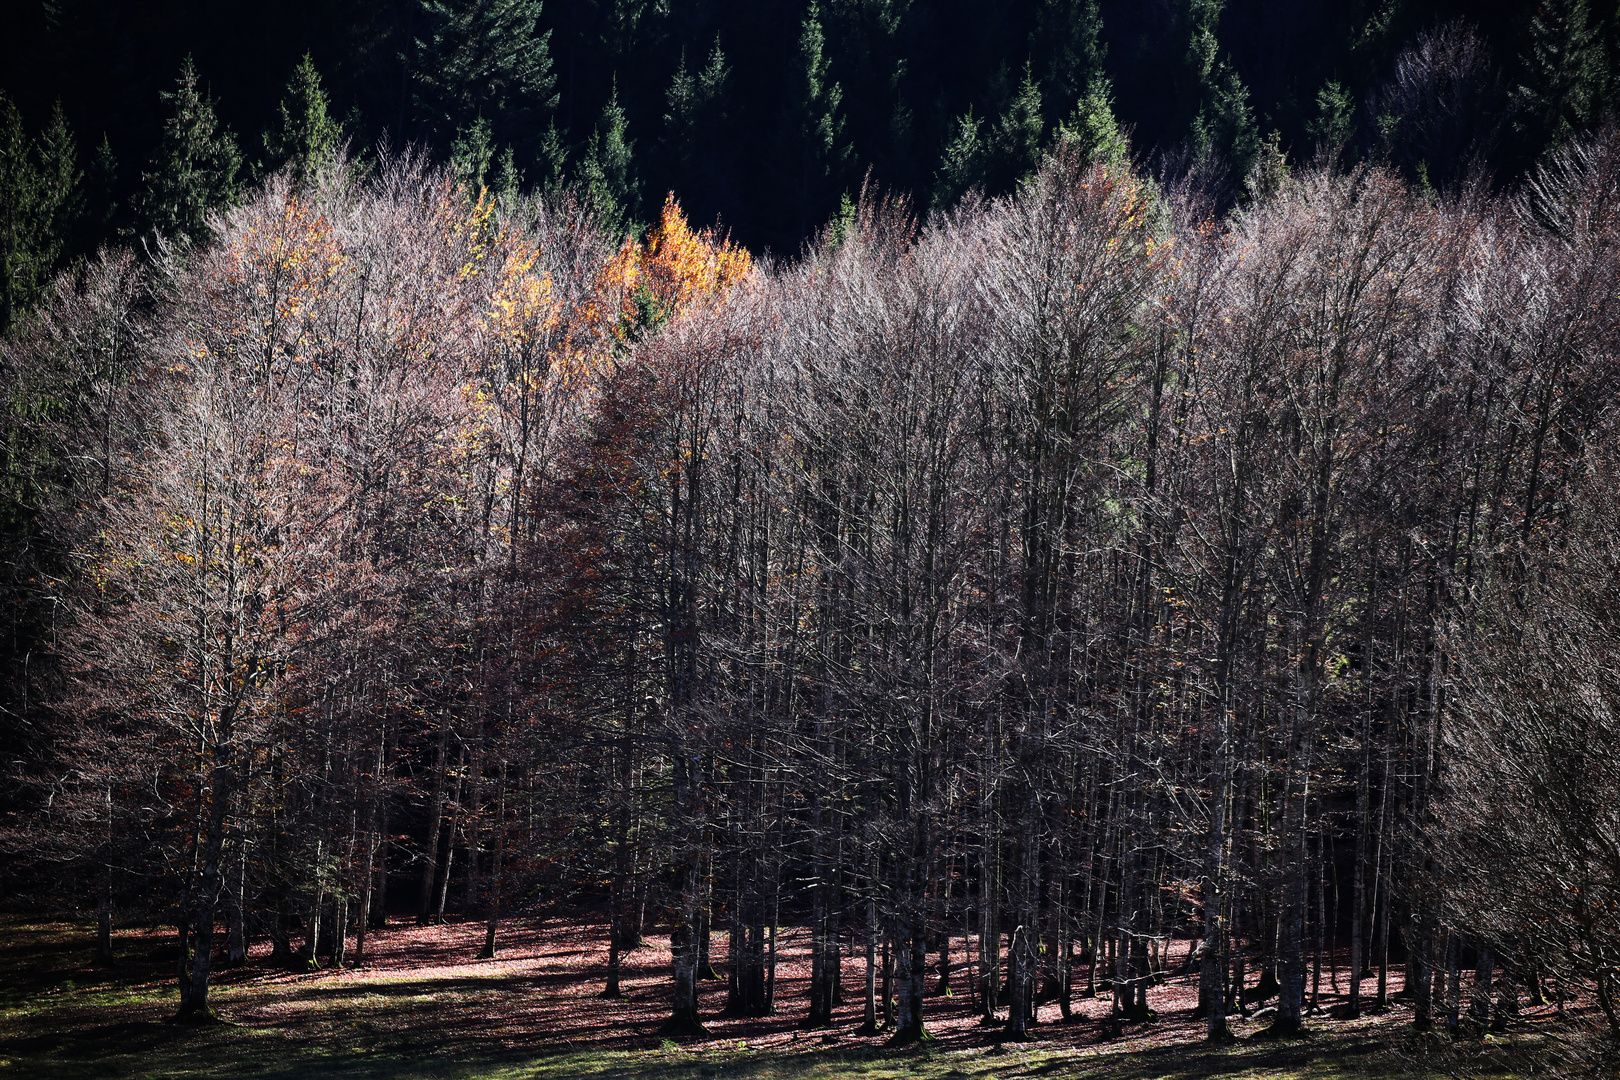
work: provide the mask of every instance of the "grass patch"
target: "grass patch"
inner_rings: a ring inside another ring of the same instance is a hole
[[[284,978],[264,968],[233,974],[211,999],[228,1024],[198,1028],[167,1023],[177,1004],[171,971],[154,948],[110,970],[92,967],[91,935],[86,927],[0,920],[0,962],[17,975],[0,990],[0,1077],[76,1080],[107,1077],[174,1080],[385,1080],[901,1080],[1036,1080],[1077,1077],[1105,1080],[1342,1080],[1441,1075],[1410,1068],[1368,1030],[1324,1031],[1311,1040],[1288,1044],[1245,1039],[1223,1046],[1153,1044],[1150,1036],[1096,1045],[1015,1044],[963,1048],[929,1044],[894,1050],[839,1034],[832,1045],[812,1036],[762,1049],[739,1040],[685,1046],[656,1038],[649,1023],[643,1049],[608,1049],[535,1031],[518,1048],[501,1038],[505,1024],[525,1003],[544,1002],[552,992],[524,979],[471,978],[427,968],[419,977]]]

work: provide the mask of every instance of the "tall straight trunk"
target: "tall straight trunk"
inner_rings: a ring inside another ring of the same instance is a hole
[[[1355,1019],[1361,1015],[1361,984],[1365,975],[1364,936],[1364,920],[1367,915],[1366,876],[1370,806],[1371,754],[1371,718],[1373,705],[1370,699],[1361,712],[1361,765],[1356,797],[1356,843],[1353,861],[1348,1018]],[[1372,635],[1370,631],[1364,647],[1363,678],[1368,686],[1368,697],[1371,698],[1372,666]]]
[[[879,881],[878,861],[874,853],[870,861],[870,869],[868,875],[868,893],[866,903],[866,917],[864,1017],[862,1025],[855,1034],[867,1036],[874,1035],[879,1031],[877,1016],[877,946],[879,933],[875,896]]]
[[[1470,1021],[1482,1031],[1488,1029],[1491,1021],[1492,994],[1495,969],[1495,957],[1489,944],[1481,943],[1479,947],[1469,1012]]]
[[[1052,875],[1056,895],[1053,910],[1055,925],[1054,942],[1056,950],[1056,985],[1060,1015],[1064,1021],[1072,1020],[1073,946],[1073,920],[1070,913],[1070,878],[1064,869],[1066,864],[1064,846],[1060,839],[1055,855],[1058,868]]]
[[[231,879],[226,888],[228,911],[227,965],[232,968],[240,967],[247,962],[246,893],[247,846],[244,838],[239,838],[231,868]]]
[[[333,952],[333,967],[342,970],[347,959],[346,947],[349,917],[349,895],[345,880],[353,871],[358,840],[358,812],[352,809],[348,843],[343,865],[346,872],[340,872],[337,878],[339,885],[335,898]]]
[[[300,965],[306,970],[313,970],[319,966],[317,951],[325,896],[324,891],[324,877],[321,867],[324,852],[322,839],[317,838],[314,851],[313,869],[311,873],[309,913],[305,923],[305,942],[300,954]]]
[[[938,884],[939,896],[937,924],[938,928],[938,958],[939,982],[935,991],[936,995],[946,996],[950,994],[951,958],[950,944],[951,940],[950,918],[951,902],[951,864],[942,851]]]
[[[765,994],[765,1013],[772,1016],[776,1010],[777,941],[780,918],[780,866],[776,865],[773,870],[772,889],[772,900],[768,944],[768,953]]]
[[[703,860],[703,871],[701,877],[701,897],[698,910],[698,979],[717,981],[720,977],[713,967],[711,957],[713,898],[712,894],[714,873],[712,850],[707,850]],[[705,848],[710,848],[706,842]]]
[[[424,858],[417,923],[421,926],[429,922],[433,906],[434,888],[438,864],[438,853],[445,806],[445,789],[447,785],[447,756],[449,732],[449,718],[441,716],[435,755],[433,796],[431,800],[429,824],[423,847]]]
[[[1021,827],[1018,839],[1018,880],[1016,893],[1013,937],[1009,947],[1009,993],[1006,1037],[1015,1040],[1027,1039],[1035,1002],[1038,955],[1038,930],[1036,912],[1038,869],[1038,831],[1039,811],[1036,792],[1030,789],[1020,815]]]
[[[677,911],[671,937],[671,944],[674,990],[671,1016],[662,1029],[664,1034],[680,1035],[695,1034],[702,1026],[698,1012],[697,969],[698,965],[696,895],[698,886],[695,880],[687,881],[686,896]]]
[[[481,714],[475,739],[467,761],[468,783],[468,799],[462,815],[464,840],[466,851],[467,874],[462,918],[472,918],[480,907],[478,903],[482,868],[482,842],[484,762],[485,737],[488,719]]]
[[[371,926],[374,880],[379,845],[378,824],[382,772],[386,756],[387,735],[385,726],[379,745],[373,772],[370,797],[368,804],[364,862],[360,877],[359,900],[359,915],[356,921],[356,942],[354,965],[357,969],[363,965],[367,933]]]
[[[446,905],[454,868],[454,858],[458,833],[466,834],[468,815],[461,805],[463,785],[466,769],[458,766],[450,801],[455,809],[449,816],[449,822],[446,828],[445,851],[441,877],[438,884],[437,897],[433,918],[436,923],[443,924],[445,920]],[[466,765],[466,752],[464,748],[461,753],[461,765]]]
[[[344,893],[340,892],[335,895],[334,907],[332,963],[335,969],[342,969],[346,962],[346,944],[348,931],[349,899]]]
[[[634,855],[631,840],[634,823],[634,776],[632,718],[634,714],[634,648],[627,648],[624,669],[624,730],[620,738],[616,765],[619,805],[615,823],[615,847],[614,872],[608,894],[608,925],[609,953],[606,985],[600,996],[609,1000],[621,997],[621,968],[623,951],[640,939],[641,927],[635,912]]]
[[[505,854],[506,830],[505,823],[506,763],[503,758],[500,765],[496,802],[496,814],[494,824],[494,840],[487,891],[486,908],[486,930],[483,946],[478,955],[478,959],[495,959],[497,955],[497,933],[501,910],[502,872]]]
[[[1224,966],[1222,959],[1226,936],[1222,913],[1225,896],[1224,882],[1227,804],[1231,785],[1230,752],[1230,712],[1226,693],[1218,693],[1216,705],[1215,781],[1210,796],[1210,805],[1205,844],[1205,873],[1200,887],[1203,928],[1202,957],[1199,972],[1199,1010],[1204,1016],[1206,1039],[1213,1042],[1226,1040],[1230,1037],[1221,985]]]
[[[436,924],[444,924],[446,917],[447,898],[451,880],[453,875],[457,833],[461,830],[463,822],[461,815],[456,815],[447,831],[445,850],[441,876],[438,884],[437,897],[432,919]]]
[[[1316,846],[1317,851],[1316,870],[1314,884],[1316,901],[1312,966],[1311,1005],[1313,1012],[1319,1007],[1326,930],[1325,871],[1324,837],[1319,831]]]
[[[1460,984],[1460,966],[1459,962],[1460,942],[1457,934],[1449,932],[1446,936],[1445,954],[1445,993],[1444,997],[1447,1032],[1453,1036],[1458,1034],[1460,1026],[1461,995]]]
[[[1415,987],[1409,987],[1412,991],[1414,1006],[1413,1024],[1416,1029],[1421,1031],[1430,1029],[1433,1024],[1432,999],[1431,994],[1432,984],[1434,935],[1429,917],[1425,916],[1420,925],[1416,950],[1413,958],[1416,981]]]
[[[1308,782],[1309,770],[1303,759],[1304,728],[1308,721],[1305,706],[1297,705],[1293,709],[1293,730],[1289,734],[1281,834],[1285,863],[1278,916],[1277,956],[1278,1000],[1276,1017],[1269,1031],[1280,1036],[1290,1036],[1302,1030],[1306,979],[1304,959],[1305,931],[1309,884],[1306,816],[1309,796]],[[1307,688],[1305,695],[1307,701],[1314,700],[1314,692]]]
[[[228,710],[222,710],[210,779],[210,800],[204,844],[194,932],[195,950],[192,963],[189,994],[185,996],[178,1018],[189,1019],[211,1016],[208,1001],[216,905],[221,888],[221,862],[228,805],[234,792],[234,773],[228,756],[233,752],[229,747],[232,724]]]
[[[903,913],[896,921],[895,955],[897,961],[893,1044],[900,1045],[933,1039],[924,1024],[923,1013],[927,974],[927,944],[925,931],[918,911],[914,908]]]
[[[824,881],[818,881],[812,887],[810,937],[810,962],[809,1001],[805,1027],[813,1030],[831,1025],[832,999],[829,985],[827,935],[827,889]],[[821,830],[822,814],[816,814],[818,834]],[[826,872],[825,864],[818,867],[818,874],[823,877]]]
[[[699,1016],[698,977],[698,922],[702,891],[701,825],[696,809],[700,783],[699,764],[689,749],[677,742],[673,756],[673,810],[676,821],[679,874],[671,936],[672,971],[674,987],[670,1016],[661,1029],[663,1034],[678,1037],[702,1036],[708,1033]]]

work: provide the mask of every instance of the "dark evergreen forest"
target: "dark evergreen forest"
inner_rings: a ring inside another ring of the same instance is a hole
[[[421,144],[440,162],[456,157],[492,184],[587,185],[611,219],[645,227],[672,190],[698,223],[722,222],[742,244],[788,256],[867,181],[928,206],[947,206],[971,186],[1002,195],[1031,170],[1059,127],[1105,99],[1151,172],[1187,173],[1206,155],[1221,162],[1203,181],[1233,196],[1270,139],[1294,162],[1309,161],[1324,142],[1345,145],[1352,157],[1389,159],[1439,188],[1477,172],[1491,183],[1509,182],[1558,141],[1607,114],[1620,73],[1615,11],[1579,0],[1164,1],[1056,0],[986,3],[831,0],[827,3],[507,0],[480,4],[433,0],[243,5],[103,0],[8,1],[0,50],[0,85],[31,136],[50,131],[59,104],[83,182],[83,220],[65,249],[71,254],[154,224],[140,209],[142,179],[160,153],[168,93],[187,58],[240,153],[243,179],[280,162],[268,143],[291,72],[308,54],[353,151]],[[1399,61],[1422,31],[1462,18],[1479,34],[1464,54],[1430,58],[1424,75]]]
[[[960,994],[1007,1039],[1032,1039],[1039,1005],[1111,994],[1110,1030],[1155,1020],[1146,998],[1178,941],[1209,1039],[1263,1004],[1279,1037],[1402,1002],[1414,1027],[1480,1037],[1554,1004],[1599,1074],[1620,1048],[1620,140],[1620,22],[1582,0],[1503,4],[829,0],[787,4],[427,0],[245,6],[63,0],[11,7],[0,40],[0,600],[0,904],[95,921],[98,958],[115,964],[121,925],[173,929],[178,1017],[206,1023],[216,973],[258,956],[290,971],[364,965],[370,936],[410,922],[476,921],[492,959],[511,920],[586,911],[602,921],[607,997],[644,936],[669,934],[672,1038],[704,1033],[703,980],[723,978],[732,1015],[774,1013],[778,930],[805,927],[811,946],[807,1027],[830,1025],[851,954],[863,962],[866,1033],[926,1041],[929,995]]]

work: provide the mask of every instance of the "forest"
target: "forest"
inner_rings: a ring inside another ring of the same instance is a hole
[[[944,1008],[1014,1045],[1071,1020],[1106,1039],[1162,1021],[1161,985],[1180,978],[1199,1040],[1290,1039],[1369,1015],[1463,1044],[1555,1031],[1538,1065],[1605,1075],[1620,1059],[1620,137],[1608,118],[1620,84],[1620,24],[1574,0],[1519,11],[1392,3],[1376,9],[1188,0],[1149,14],[1091,0],[963,9],[883,2],[745,6],[442,0],[285,15],[245,56],[246,26],[201,5],[156,4],[137,34],[110,3],[66,1],[21,12],[0,104],[0,480],[0,910],[75,922],[105,968],[162,935],[166,1012],[205,1027],[233,971],[357,972],[411,927],[476,927],[476,959],[493,962],[549,919],[583,927],[601,1000],[646,1000],[645,957],[658,945],[658,1036],[703,1041],[723,1016],[831,1030],[849,1009],[893,1047],[928,1043]],[[258,142],[238,142],[231,116],[262,119]]]

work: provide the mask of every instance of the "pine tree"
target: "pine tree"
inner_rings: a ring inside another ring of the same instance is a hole
[[[296,182],[303,183],[336,155],[342,140],[342,127],[329,116],[329,104],[311,57],[307,52],[294,71],[279,109],[279,121],[276,131],[265,133],[264,142],[270,169],[289,168]]]
[[[1529,131],[1538,134],[1549,147],[1563,143],[1573,134],[1591,127],[1599,111],[1606,68],[1599,26],[1590,16],[1587,0],[1544,0],[1530,22],[1525,53],[1522,58],[1524,79],[1516,89],[1515,98]]]
[[[212,236],[207,220],[209,212],[232,203],[237,195],[237,175],[242,163],[233,134],[219,126],[212,102],[198,90],[196,71],[189,56],[183,65],[174,90],[159,95],[172,111],[164,123],[161,141],[150,162],[150,168],[142,174],[142,187],[136,207],[140,228],[170,238],[198,244]]]
[[[488,121],[495,143],[514,147],[520,164],[528,165],[541,159],[541,133],[559,102],[550,54],[550,30],[540,30],[541,0],[421,0],[421,15],[429,33],[415,42],[417,56],[415,106],[417,120],[442,147],[482,117]]]

